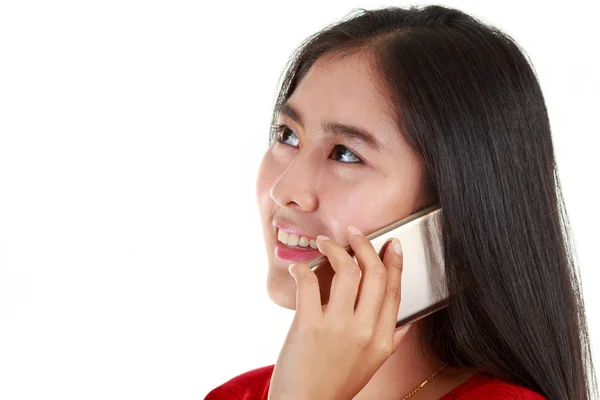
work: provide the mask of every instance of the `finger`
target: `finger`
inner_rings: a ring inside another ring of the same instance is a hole
[[[289,265],[289,272],[295,279],[297,288],[296,293],[296,316],[303,319],[304,321],[313,320],[323,315],[322,312],[318,278],[308,265],[303,263],[298,263]]]
[[[410,325],[407,325],[401,328],[396,328],[394,332],[393,331],[392,348],[390,355],[396,352],[400,346],[407,332]]]
[[[386,248],[383,260],[387,270],[387,283],[384,297],[379,316],[379,322],[376,335],[382,335],[383,340],[387,340],[391,341],[396,323],[401,299],[401,282],[403,266],[403,255],[400,241],[395,237]]]
[[[387,283],[387,273],[386,268],[379,255],[369,240],[357,228],[349,227],[349,241],[362,272],[362,278],[359,290],[355,313],[357,319],[367,326],[374,327],[377,323],[384,296]]]
[[[321,235],[317,237],[317,246],[321,252],[327,257],[332,268],[335,272],[331,284],[329,301],[327,309],[328,314],[354,316],[354,308],[361,277],[360,267],[341,244],[324,236]]]

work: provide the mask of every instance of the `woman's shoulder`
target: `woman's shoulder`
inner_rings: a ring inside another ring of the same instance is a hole
[[[274,367],[274,363],[273,365],[266,366],[248,371],[233,378],[212,390],[208,393],[204,400],[262,400],[267,398],[270,382]]]
[[[534,391],[498,377],[479,373],[471,376],[468,380],[440,398],[440,400],[477,400],[481,399],[492,400],[545,400],[546,398]],[[267,398],[269,387],[274,365],[269,365],[242,373],[210,391],[204,400],[263,400]]]
[[[495,376],[479,373],[472,376],[465,382],[443,396],[440,400],[473,400],[477,399],[498,400],[516,399],[523,400],[543,400],[547,398],[530,389],[503,379]]]

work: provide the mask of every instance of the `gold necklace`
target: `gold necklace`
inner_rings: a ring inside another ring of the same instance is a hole
[[[405,400],[411,397],[416,393],[431,380],[441,372],[448,364],[449,363],[446,363],[443,365],[438,369],[434,372],[425,380],[422,383],[412,390],[409,394],[405,396],[402,400]]]

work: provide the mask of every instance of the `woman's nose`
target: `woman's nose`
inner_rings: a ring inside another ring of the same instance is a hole
[[[274,202],[281,207],[292,207],[304,212],[314,212],[318,207],[318,199],[315,180],[316,176],[315,171],[308,158],[302,158],[298,154],[271,187],[269,193]]]

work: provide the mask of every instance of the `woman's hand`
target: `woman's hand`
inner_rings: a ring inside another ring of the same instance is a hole
[[[317,237],[317,245],[322,254],[327,256],[335,274],[332,281],[329,304],[322,308],[317,276],[306,264],[300,263],[290,266],[290,272],[296,281],[297,287],[295,316],[273,371],[269,392],[269,400],[309,399],[330,400],[350,400],[362,389],[390,355],[397,350],[401,337],[400,330],[395,332],[395,325],[400,302],[403,261],[399,242],[396,238],[387,247],[382,261],[368,239],[355,228],[349,227],[348,240],[357,258],[358,264],[338,242],[323,236]]]

